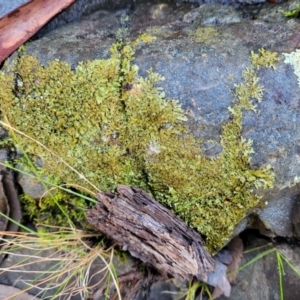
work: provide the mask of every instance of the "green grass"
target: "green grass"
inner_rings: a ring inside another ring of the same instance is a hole
[[[284,289],[284,283],[286,271],[286,267],[290,268],[294,272],[296,276],[300,278],[300,272],[292,262],[272,244],[268,242],[268,244],[245,251],[244,252],[244,256],[253,252],[260,252],[247,262],[243,264],[240,268],[229,273],[226,275],[231,275],[240,271],[244,270],[257,263],[261,263],[261,260],[270,255],[274,255],[276,260],[277,268],[278,288],[280,300],[286,300]],[[188,287],[186,293],[181,293],[178,299],[182,299],[182,297],[185,297],[185,300],[192,300],[196,299],[201,300],[204,294],[209,300],[213,300],[211,291],[211,287],[205,283],[197,281],[192,281],[188,283]],[[200,290],[199,296],[196,297],[198,291]],[[264,289],[265,287],[263,286],[260,288]],[[236,285],[233,289],[237,288]],[[269,248],[265,250],[265,248]]]
[[[251,252],[257,251],[261,251],[261,250],[266,247],[270,248],[259,253],[253,258],[246,263],[241,266],[238,270],[232,272],[232,273],[240,271],[245,269],[251,266],[256,263],[258,263],[264,258],[267,256],[271,255],[275,255],[277,265],[278,279],[278,285],[280,300],[284,300],[285,299],[285,295],[283,286],[285,274],[286,274],[285,269],[284,263],[292,270],[294,271],[295,275],[299,277],[300,279],[300,271],[294,266],[292,262],[287,259],[284,254],[279,251],[281,250],[276,248],[276,247],[269,243],[269,244],[252,249],[244,252],[244,254],[247,254]]]

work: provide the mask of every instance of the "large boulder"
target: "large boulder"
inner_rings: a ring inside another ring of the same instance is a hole
[[[274,188],[256,191],[261,197],[260,205],[248,211],[248,216],[238,224],[234,224],[239,232],[249,225],[256,226],[272,235],[289,236],[298,235],[299,230],[293,231],[293,225],[299,223],[295,213],[292,224],[291,215],[294,207],[298,207],[300,164],[299,165],[300,134],[299,109],[300,101],[299,70],[296,65],[299,60],[299,54],[296,50],[300,45],[300,23],[296,19],[277,23],[268,23],[260,20],[240,22],[239,18],[224,8],[228,16],[223,23],[231,23],[208,27],[202,26],[210,20],[212,13],[211,9],[206,9],[209,14],[206,19],[204,8],[192,10],[188,5],[178,7],[166,4],[145,4],[136,7],[133,15],[128,9],[118,13],[102,10],[84,18],[79,22],[73,23],[47,34],[42,38],[28,44],[24,52],[37,57],[43,65],[56,58],[68,62],[74,70],[80,61],[108,58],[110,46],[119,38],[117,29],[121,27],[126,40],[136,40],[142,33],[155,38],[150,42],[135,44],[135,63],[139,68],[139,75],[145,76],[150,68],[161,75],[166,79],[159,85],[164,89],[167,99],[178,99],[188,117],[188,129],[198,138],[202,139],[202,154],[212,159],[218,156],[223,150],[220,139],[222,132],[222,126],[232,120],[232,115],[229,109],[236,98],[236,86],[243,82],[243,72],[253,64],[254,58],[260,59],[258,55],[262,58],[264,53],[277,53],[277,60],[270,63],[269,68],[257,61],[255,71],[263,90],[262,101],[256,104],[256,112],[249,110],[243,112],[242,123],[242,137],[253,141],[253,152],[251,156],[250,167],[256,170],[267,167],[271,168],[275,176]],[[259,223],[252,221],[259,219]]]

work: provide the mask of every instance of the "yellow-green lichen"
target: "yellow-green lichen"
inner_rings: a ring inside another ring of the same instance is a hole
[[[203,43],[208,44],[215,38],[219,35],[218,31],[216,28],[210,27],[202,27],[195,30],[195,31],[191,33],[191,37],[193,38],[195,42],[199,43]]]
[[[262,48],[257,51],[260,53],[255,53],[252,51],[251,50],[251,55],[252,65],[258,68],[263,67],[273,67],[271,68],[275,69],[275,63],[279,60],[277,52],[273,52],[266,50],[263,48]]]
[[[154,36],[152,36],[148,34],[144,33],[142,34],[133,42],[132,43],[133,47],[136,47],[138,43],[142,42],[147,43],[154,41],[157,38]]]
[[[249,210],[258,204],[260,198],[252,191],[256,188],[267,188],[273,185],[273,175],[269,167],[258,169],[250,169],[249,165],[252,148],[252,142],[241,137],[243,110],[255,110],[254,99],[261,101],[263,90],[255,73],[255,67],[249,67],[243,74],[244,81],[236,86],[236,96],[230,109],[232,113],[232,120],[224,125],[221,137],[222,154],[213,159],[201,155],[201,141],[195,138],[187,129],[185,123],[187,119],[177,101],[168,101],[162,89],[155,87],[155,83],[164,78],[150,70],[146,78],[137,77],[137,67],[132,64],[134,52],[130,45],[117,44],[112,47],[110,59],[80,63],[73,73],[67,63],[55,60],[46,67],[41,66],[36,58],[26,55],[20,57],[13,73],[9,74],[0,73],[0,83],[3,88],[0,91],[1,109],[13,126],[40,141],[66,161],[103,191],[112,190],[120,183],[138,186],[149,192],[159,201],[166,205],[207,238],[207,246],[212,251],[218,250],[232,234],[236,225],[244,218]],[[44,170],[64,182],[87,186],[83,180],[43,148],[23,137],[19,137],[25,150],[42,157]]]
[[[294,73],[297,77],[298,79],[298,83],[300,87],[300,49],[296,49],[294,52],[288,53],[283,53],[284,57],[285,55],[285,60],[283,61],[287,64],[291,64],[292,65],[294,69]]]

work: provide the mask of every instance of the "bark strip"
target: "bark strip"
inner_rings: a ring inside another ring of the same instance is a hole
[[[102,232],[116,242],[124,250],[129,251],[132,256],[137,258],[159,271],[164,277],[172,277],[191,280],[194,276],[205,281],[207,278],[207,274],[215,269],[216,265],[210,254],[204,247],[204,242],[199,233],[189,227],[179,218],[170,211],[157,202],[141,189],[130,187],[123,185],[119,185],[116,196],[110,193],[100,193],[96,195],[99,203],[87,212],[87,220],[93,227]]]

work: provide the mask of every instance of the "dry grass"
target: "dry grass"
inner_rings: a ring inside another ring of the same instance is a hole
[[[21,232],[0,232],[0,245],[2,245],[0,254],[7,255],[15,264],[9,265],[4,262],[0,265],[0,275],[7,272],[11,272],[20,274],[18,281],[21,281],[22,290],[6,299],[12,299],[23,292],[33,290],[38,291],[37,296],[43,299],[52,299],[56,298],[65,299],[69,299],[73,296],[80,295],[81,299],[86,299],[97,288],[102,285],[111,286],[110,280],[113,280],[118,298],[121,299],[121,294],[118,287],[117,276],[113,264],[114,248],[105,248],[104,242],[102,243],[100,234],[76,229],[73,225],[72,221],[68,219],[68,213],[59,207],[62,213],[67,219],[70,226],[67,228],[46,227],[40,224],[43,230],[33,231],[20,223]],[[80,196],[86,200],[94,201],[93,199],[69,189],[70,186],[74,187],[71,182],[60,186],[50,183],[44,180],[35,167],[27,154],[19,147],[31,168],[27,171],[17,169],[12,165],[8,163],[0,163],[1,165],[18,172],[22,172],[41,181],[46,190],[46,194],[50,194],[49,190],[59,188],[67,192]],[[100,191],[92,182],[88,181],[86,177],[78,172],[58,155],[33,138],[11,126],[7,118],[5,122],[0,121],[1,125],[8,130],[13,138],[15,145],[19,146],[18,139],[18,135],[22,135],[42,146],[61,162],[74,172],[83,180],[89,184],[93,190]],[[96,270],[92,270],[93,265],[97,263],[100,268]],[[96,239],[100,240],[96,246],[90,241]],[[25,273],[30,273],[32,279],[26,279]],[[85,190],[84,192],[90,194],[92,198],[95,193]],[[1,215],[7,218],[12,222],[16,222],[8,217],[0,212]],[[76,190],[82,190],[81,187],[76,186]],[[42,265],[47,267],[42,270]],[[49,296],[52,292],[53,296]]]
[[[10,260],[17,262],[7,267],[4,262],[0,268],[0,275],[7,272],[12,272],[20,274],[20,280],[24,287],[21,292],[11,296],[6,299],[11,299],[25,291],[29,291],[34,288],[39,290],[37,295],[43,299],[50,299],[58,297],[62,299],[69,299],[73,296],[79,294],[83,300],[94,291],[96,286],[90,285],[93,278],[101,278],[97,281],[97,289],[101,284],[105,286],[105,281],[108,275],[114,282],[118,293],[118,287],[117,280],[112,261],[114,254],[114,248],[105,249],[103,246],[92,246],[88,239],[95,237],[95,233],[89,233],[78,230],[67,228],[59,228],[59,231],[30,233],[24,232],[0,232],[0,235],[5,235],[5,238],[0,239],[3,244],[1,253],[10,255]],[[90,271],[98,259],[97,266],[103,266],[95,272]],[[52,297],[45,297],[48,290],[55,291]],[[31,273],[30,280],[22,279],[29,273]],[[41,266],[46,266],[46,269],[41,269]],[[99,259],[103,263],[99,264]],[[119,292],[119,300],[121,296]]]

